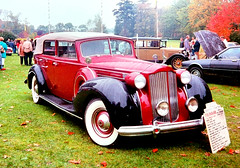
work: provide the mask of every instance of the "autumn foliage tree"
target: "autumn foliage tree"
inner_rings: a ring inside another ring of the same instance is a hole
[[[196,31],[201,29],[205,29],[208,22],[212,15],[216,13],[221,5],[225,0],[192,0],[189,6],[188,15],[189,13],[189,22],[192,28],[192,29]]]
[[[216,33],[220,36],[225,36],[225,37],[228,41],[230,37],[230,34],[236,31],[239,31],[240,17],[240,0],[235,0],[231,2],[229,2],[227,1],[222,4],[219,9],[210,19],[208,25],[207,23],[207,28],[211,31],[217,32]]]

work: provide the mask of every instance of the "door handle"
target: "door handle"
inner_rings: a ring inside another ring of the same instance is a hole
[[[237,62],[237,60],[232,60],[232,62]]]
[[[52,64],[56,66],[58,65],[57,62],[53,62]]]

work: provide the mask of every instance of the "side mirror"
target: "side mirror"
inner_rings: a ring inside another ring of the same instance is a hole
[[[219,59],[218,55],[215,55],[214,58],[218,60]]]

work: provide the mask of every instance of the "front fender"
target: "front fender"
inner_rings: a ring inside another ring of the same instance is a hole
[[[90,100],[94,99],[99,98],[103,101],[109,114],[111,121],[115,128],[119,128],[121,126],[125,126],[140,125],[141,121],[141,116],[139,104],[137,99],[136,90],[129,88],[122,82],[116,79],[99,77],[88,81],[83,84],[80,88],[78,93],[74,101],[74,107],[76,112],[79,116],[84,117],[84,114],[86,107]]]
[[[32,66],[29,71],[28,74],[27,80],[28,88],[31,89],[32,87],[31,85],[33,76],[35,75],[37,79],[38,83],[39,91],[47,90],[46,89],[47,87],[45,79],[41,70],[40,66],[35,64],[35,65]]]
[[[212,95],[210,90],[208,86],[203,79],[200,78],[194,75],[192,75],[192,79],[190,83],[187,85],[185,87],[187,94],[188,98],[193,97],[195,97],[198,101],[199,107],[197,111],[193,113],[190,113],[190,118],[193,119],[199,119],[203,114],[204,110],[206,107],[206,103],[212,102]]]

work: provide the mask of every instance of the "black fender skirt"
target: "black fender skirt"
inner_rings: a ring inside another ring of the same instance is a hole
[[[190,83],[185,87],[187,92],[188,98],[193,97],[195,97],[198,101],[199,107],[197,111],[193,113],[190,112],[190,118],[193,119],[197,119],[201,117],[203,113],[205,108],[206,108],[206,103],[212,102],[212,95],[210,90],[208,86],[203,79],[198,77],[194,75],[192,75],[192,79]]]
[[[83,118],[86,107],[90,100],[95,99],[100,99],[103,101],[110,116],[111,121],[114,127],[118,129],[121,126],[127,126],[140,125],[142,120],[141,119],[141,114],[137,96],[135,89],[127,87],[124,83],[116,79],[100,77],[85,82],[83,85],[81,85],[77,95],[73,102],[76,113]]]
[[[47,89],[47,87],[45,79],[41,70],[40,66],[35,64],[35,65],[32,66],[29,71],[27,80],[28,88],[31,89],[32,79],[34,75],[36,76],[38,83],[39,91],[42,92],[42,91]]]

